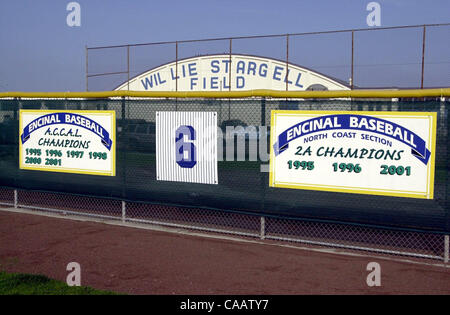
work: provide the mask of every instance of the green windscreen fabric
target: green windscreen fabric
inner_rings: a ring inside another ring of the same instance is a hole
[[[0,187],[77,194],[141,202],[194,207],[268,215],[385,227],[394,229],[399,228],[438,232],[450,232],[449,201],[450,197],[449,180],[450,170],[449,155],[449,102],[441,100],[422,101],[360,100],[282,100],[252,98],[248,99],[132,99],[58,100],[0,100]],[[269,187],[268,158],[269,147],[268,134],[263,130],[270,130],[271,110],[362,111],[437,112],[437,124],[434,196],[433,200],[281,188]],[[19,109],[115,110],[116,114],[116,177],[49,172],[19,169]],[[183,111],[216,112],[218,128],[225,136],[227,126],[245,128],[244,140],[245,154],[227,152],[228,145],[238,146],[237,137],[231,139],[219,138],[218,185],[160,181],[156,179],[156,143],[155,136],[157,111]],[[250,154],[248,148],[251,137],[256,137],[258,146],[267,148],[266,153],[259,149],[256,158]],[[61,195],[61,207],[65,200]]]

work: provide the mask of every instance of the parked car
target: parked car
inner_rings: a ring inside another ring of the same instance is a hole
[[[154,153],[156,145],[156,126],[154,122],[142,122],[138,123],[131,123],[125,126],[124,127],[124,140],[126,143],[125,147],[129,149],[128,150],[144,152],[150,152]]]

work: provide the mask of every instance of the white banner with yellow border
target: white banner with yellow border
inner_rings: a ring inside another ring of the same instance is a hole
[[[271,114],[271,133],[270,186],[275,187],[329,191],[429,199],[433,199],[435,160],[436,124],[437,115],[433,112],[371,112],[359,111],[355,112],[333,111],[299,111],[273,110]]]
[[[60,110],[20,110],[19,139],[19,163],[20,169],[84,174],[95,175],[115,176],[115,158],[116,142],[115,111]]]

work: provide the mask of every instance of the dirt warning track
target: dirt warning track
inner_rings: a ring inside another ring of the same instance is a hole
[[[268,294],[450,294],[450,268],[367,256],[337,254],[279,246],[269,243],[240,241],[137,228],[6,211],[0,211],[0,271],[43,274],[55,279],[65,281],[68,274],[66,267],[69,262],[78,262],[81,266],[81,285],[131,294],[245,294],[253,295]],[[381,287],[369,287],[365,281],[369,272],[366,268],[369,262],[378,262],[381,267]]]

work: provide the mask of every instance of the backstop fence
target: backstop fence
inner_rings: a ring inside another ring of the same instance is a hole
[[[276,94],[283,97],[265,97],[263,93],[254,93],[255,97],[224,97],[194,97],[186,93],[181,97],[154,97],[148,98],[130,97],[143,94],[136,93],[120,97],[110,91],[111,97],[103,97],[99,94],[62,94],[55,98],[51,95],[4,94],[0,101],[0,204],[9,206],[74,215],[79,215],[231,234],[256,238],[295,242],[418,257],[448,261],[450,225],[450,130],[448,88],[445,93],[433,91],[434,98],[316,98],[326,92],[309,92],[314,98],[299,97],[306,94]],[[356,114],[360,111],[411,112],[437,112],[434,192],[434,199],[423,199],[269,187],[270,134],[271,114],[273,110],[352,112]],[[116,176],[103,176],[23,170],[19,168],[19,112],[24,109],[115,111],[116,123]],[[182,112],[212,112],[217,113],[218,185],[157,180],[156,141],[156,115],[159,111]],[[258,148],[256,154],[250,153],[252,144]],[[398,96],[406,91],[390,91]],[[414,91],[407,91],[406,95],[414,95]],[[367,91],[372,95],[377,96],[375,91]],[[241,145],[244,151],[235,150]]]
[[[143,72],[175,61],[178,74],[182,72],[180,62],[186,58],[216,54],[229,55],[230,61],[233,55],[247,55],[271,58],[285,64],[287,73],[292,65],[299,65],[344,82],[351,88],[421,88],[444,87],[448,85],[448,73],[450,73],[450,61],[445,39],[450,37],[450,23],[381,27],[283,34],[183,40],[107,46],[85,47],[86,58],[85,69],[86,91],[106,91],[111,90]],[[228,91],[237,90],[235,84],[228,84]],[[293,89],[286,84],[286,91]],[[174,91],[181,91],[176,84]],[[231,76],[227,81],[232,81]]]

